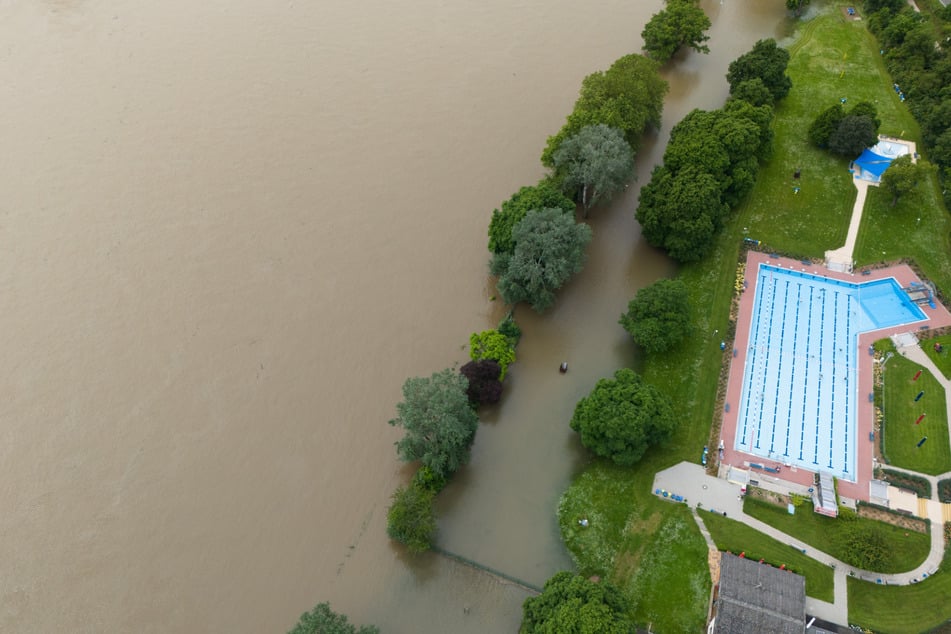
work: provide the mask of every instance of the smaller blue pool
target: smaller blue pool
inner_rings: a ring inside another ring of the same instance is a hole
[[[869,331],[923,320],[927,317],[920,308],[915,304],[894,279],[890,278],[866,283],[858,286],[858,298],[862,313],[859,319],[859,331]]]

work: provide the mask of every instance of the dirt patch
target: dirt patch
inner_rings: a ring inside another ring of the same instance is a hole
[[[762,500],[771,504],[785,508],[791,501],[789,496],[757,487],[751,486],[747,488],[746,495],[752,498]]]
[[[880,521],[908,530],[924,534],[927,533],[927,521],[917,517],[904,515],[891,512],[881,509],[863,505],[859,505],[857,511],[859,516]]]

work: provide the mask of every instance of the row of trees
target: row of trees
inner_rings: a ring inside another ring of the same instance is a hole
[[[516,359],[515,350],[521,332],[509,314],[497,328],[470,335],[470,360],[457,371],[448,368],[426,377],[413,377],[406,380],[402,388],[403,400],[396,405],[397,416],[388,423],[404,429],[404,436],[395,444],[401,460],[420,464],[410,484],[396,488],[387,518],[387,532],[391,538],[404,544],[411,552],[418,553],[431,549],[437,526],[434,504],[435,497],[446,485],[454,473],[468,462],[479,421],[476,411],[480,405],[497,403],[502,393],[502,382],[509,366]]]
[[[771,39],[758,41],[752,50],[730,64],[727,77],[731,87],[731,97],[722,109],[711,111],[694,110],[673,128],[662,165],[655,167],[650,182],[642,188],[636,215],[649,244],[664,248],[671,257],[681,262],[698,261],[706,255],[730,212],[752,189],[760,161],[767,157],[772,147],[772,104],[788,93],[791,82],[784,72],[790,55]]]
[[[887,67],[906,100],[912,113],[921,125],[922,135],[922,151],[936,168],[942,180],[946,206],[951,206],[951,131],[951,56],[951,6],[941,8],[923,5],[923,9],[933,13],[917,13],[902,0],[866,0],[864,6],[868,16],[868,26],[879,40]]]
[[[489,227],[490,272],[498,278],[497,289],[506,304],[527,303],[539,313],[553,306],[556,292],[584,266],[586,248],[591,239],[590,227],[575,221],[575,211],[580,206],[586,218],[591,208],[610,199],[625,188],[633,174],[634,156],[642,134],[647,127],[658,125],[667,84],[658,75],[658,63],[643,56],[632,54],[620,58],[607,70],[591,74],[583,80],[578,100],[561,130],[549,138],[541,161],[550,171],[537,185],[523,187],[493,212]]]

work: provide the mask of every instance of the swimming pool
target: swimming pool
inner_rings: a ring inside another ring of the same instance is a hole
[[[738,450],[787,465],[828,472],[854,482],[856,473],[857,339],[860,333],[923,320],[927,317],[893,278],[856,283],[763,264],[759,265],[751,323],[734,446]]]

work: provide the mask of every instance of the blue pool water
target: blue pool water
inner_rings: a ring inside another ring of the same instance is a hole
[[[927,317],[892,278],[857,284],[768,265],[760,265],[754,301],[738,421],[735,448],[764,458],[816,471],[821,470],[854,482],[856,470],[857,338],[860,333],[923,320]]]

